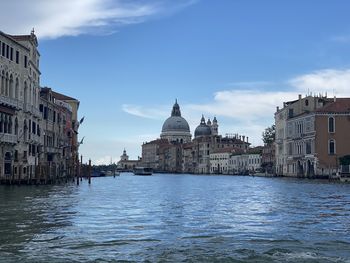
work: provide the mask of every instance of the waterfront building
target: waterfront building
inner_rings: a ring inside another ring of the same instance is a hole
[[[117,165],[117,169],[120,170],[129,171],[133,171],[135,168],[136,167],[140,165],[141,161],[142,160],[130,160],[128,155],[127,154],[126,150],[124,148],[123,153],[120,157],[120,161],[118,161]]]
[[[70,98],[75,109],[71,110],[69,106],[61,100],[60,104],[54,103],[59,101],[58,95],[67,98],[70,97],[51,91],[47,92],[40,88],[40,77],[41,73],[39,69],[40,58],[37,39],[34,30],[28,35],[11,35],[0,32],[0,181],[30,182],[51,179],[50,175],[57,176],[67,171],[67,160],[70,156],[72,144],[66,129],[72,124],[71,120],[76,116],[79,104],[77,100]],[[71,133],[75,141],[75,154],[77,157],[77,136],[78,126]],[[66,122],[61,121],[64,116]]]
[[[164,146],[166,146],[170,145],[168,139],[159,139],[143,143],[142,148],[142,164],[144,167],[148,167],[153,169],[154,171],[158,171],[161,169],[160,166],[160,160],[159,162],[160,156],[160,149],[164,148]]]
[[[1,147],[0,154],[0,178],[11,178],[16,179],[33,177],[35,173],[35,168],[38,162],[39,154],[39,150],[42,145],[42,138],[40,132],[41,128],[39,107],[39,90],[40,76],[39,65],[40,55],[37,49],[38,45],[37,39],[33,31],[28,35],[12,35],[6,34],[0,31],[0,143]]]
[[[74,125],[73,116],[73,110],[72,106],[63,100],[67,96],[55,92],[50,88],[44,87],[46,88],[41,88],[40,95],[40,104],[39,108],[42,115],[43,147],[40,158],[40,165],[46,169],[47,177],[52,178],[66,177],[68,175],[73,173],[76,163],[72,162],[77,158],[75,154],[76,148],[77,147],[76,142],[73,138],[77,134],[77,130],[73,129]],[[72,100],[74,98],[68,98]]]
[[[230,173],[229,168],[229,162],[230,158],[234,151],[234,149],[229,148],[219,149],[215,150],[211,153],[210,154],[210,173],[213,174],[228,174]]]
[[[79,162],[79,146],[84,141],[78,142],[78,134],[79,127],[84,120],[83,116],[79,121],[78,116],[78,112],[80,104],[80,101],[76,99],[66,95],[56,92],[52,89],[52,94],[54,97],[56,102],[61,105],[63,104],[63,108],[69,108],[69,112],[71,110],[70,121],[66,124],[70,126],[71,133],[69,130],[67,130],[71,142],[71,146],[70,151],[72,157],[70,161],[70,166],[72,170],[70,173],[77,172],[77,166]]]
[[[194,145],[191,141],[190,143],[183,144],[182,149],[182,172],[184,173],[188,173],[193,174],[195,171],[194,155],[195,153],[194,149]]]
[[[276,128],[281,121],[285,122],[285,131],[276,129],[276,159],[277,167],[276,171],[278,175],[305,177],[327,177],[337,172],[339,168],[339,158],[350,154],[350,142],[348,133],[350,126],[349,120],[350,116],[350,98],[328,98],[325,96],[309,96],[302,98],[300,94],[298,100],[285,103],[283,108],[275,113]],[[280,159],[281,148],[284,148],[283,153],[283,159]]]
[[[182,171],[182,149],[183,143],[174,142],[173,143],[169,143],[168,145],[164,144],[160,146],[159,151],[159,171],[163,172],[176,173],[181,173]]]
[[[231,155],[229,162],[229,173],[236,174],[253,174],[260,171],[261,167],[262,154],[262,147],[256,147],[248,150],[239,152],[239,151]]]
[[[205,120],[203,115],[199,123],[194,132],[194,138],[191,142],[191,136],[189,127],[187,121],[181,117],[180,107],[176,101],[173,107],[171,115],[163,124],[162,131],[159,139],[149,142],[143,143],[142,148],[142,155],[143,165],[152,168],[156,171],[179,173],[183,172],[186,173],[207,174],[211,173],[210,154],[217,150],[235,148],[245,150],[249,148],[248,137],[235,135],[227,135],[224,137],[218,134],[218,130],[219,126],[216,118]]]
[[[271,143],[265,144],[262,150],[262,158],[261,163],[262,161],[261,167],[263,172],[270,175],[275,174],[276,162],[275,148],[276,148],[275,142]]]

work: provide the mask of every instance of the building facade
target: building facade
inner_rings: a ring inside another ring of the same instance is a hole
[[[285,129],[283,133],[276,129],[276,164],[277,168],[276,171],[278,175],[298,177],[328,177],[338,172],[339,168],[339,158],[350,154],[350,138],[347,131],[349,128],[350,98],[328,98],[324,96],[315,97],[309,96],[302,98],[300,95],[298,100],[285,103],[283,109],[277,111],[275,115],[276,127],[280,124],[282,118],[285,123]],[[278,156],[281,151],[283,147],[283,160]]]
[[[142,162],[139,160],[130,160],[128,155],[127,154],[126,150],[124,149],[123,153],[120,157],[120,161],[118,161],[117,165],[117,169],[123,171],[132,171]]]
[[[47,151],[47,139],[46,120],[44,121],[42,112],[39,107],[42,103],[40,83],[40,77],[41,73],[39,69],[40,57],[38,50],[38,42],[33,30],[30,35],[12,35],[6,34],[0,31],[0,181],[10,181],[27,182],[40,181],[44,177],[46,181],[50,179],[47,171],[43,171],[45,156],[45,151]]]
[[[216,118],[205,120],[203,115],[199,123],[194,132],[194,138],[192,141],[189,127],[187,122],[181,115],[179,106],[176,100],[171,115],[163,124],[162,131],[159,139],[142,144],[142,161],[144,166],[153,168],[156,171],[162,172],[181,173],[210,174],[212,169],[210,159],[210,155],[216,151],[235,148],[245,150],[249,148],[248,137],[236,135],[227,135],[224,137],[218,134],[218,130],[219,126]]]

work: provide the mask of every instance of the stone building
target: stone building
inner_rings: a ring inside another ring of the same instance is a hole
[[[219,125],[215,116],[212,122],[209,118],[206,122],[203,115],[199,123],[194,132],[194,138],[191,142],[191,135],[188,123],[181,115],[180,108],[176,100],[171,115],[163,124],[162,131],[159,139],[142,144],[142,155],[143,165],[152,168],[156,171],[164,172],[185,173],[209,174],[211,170],[210,161],[210,154],[217,149],[238,148],[243,150],[249,148],[248,138],[245,142],[245,136],[240,136],[236,135],[230,136],[228,135],[224,137],[218,134]]]
[[[229,166],[229,162],[230,158],[235,151],[235,149],[233,148],[222,148],[224,149],[219,149],[215,150],[211,153],[210,154],[210,173],[213,174],[228,174],[230,173]]]
[[[128,155],[127,154],[125,149],[124,148],[123,153],[120,157],[120,162],[119,160],[117,164],[117,168],[118,170],[127,171],[132,171],[142,162],[139,160],[130,160]]]
[[[300,94],[298,100],[285,103],[282,109],[277,109],[275,116],[276,125],[283,126],[279,123],[284,122],[285,130],[276,129],[276,156],[283,155],[276,158],[276,171],[278,175],[305,177],[327,177],[337,172],[339,167],[338,161],[340,157],[350,154],[350,141],[348,131],[350,127],[349,121],[350,115],[350,98],[328,98],[324,96],[309,96],[302,98]]]
[[[73,130],[74,123],[72,119],[73,113],[73,109],[71,105],[62,100],[66,96],[55,92],[50,88],[42,88],[40,92],[40,104],[39,108],[42,115],[43,147],[40,160],[40,165],[48,168],[47,172],[49,178],[54,177],[64,177],[67,175],[72,173],[76,163],[73,162],[76,158],[74,150],[77,146],[73,137],[76,133],[76,130]]]
[[[274,141],[273,143],[265,144],[262,150],[262,158],[261,162],[262,162],[261,166],[263,169],[262,171],[266,173],[267,174],[271,174],[269,175],[275,174],[276,164],[276,158],[275,151],[276,147]]]
[[[37,39],[33,31],[28,35],[9,35],[0,31],[0,136],[0,178],[21,178],[25,179],[34,177],[39,158],[39,150],[43,143],[41,133],[41,119],[39,109],[39,89],[40,78],[39,63],[40,55],[37,49],[38,45]]]
[[[160,151],[165,147],[170,145],[168,139],[159,139],[143,143],[142,148],[142,164],[144,167],[148,167],[153,169],[155,171],[159,171],[161,170],[159,158],[160,158]]]
[[[70,164],[72,171],[76,171],[78,162],[79,162],[79,149],[80,143],[78,140],[78,133],[79,127],[83,121],[84,117],[79,120],[78,117],[78,112],[80,104],[80,101],[76,99],[66,95],[56,92],[52,89],[52,94],[54,97],[56,102],[64,106],[63,108],[69,108],[69,112],[71,110],[70,121],[65,123],[70,126],[70,132],[67,128],[68,135],[70,139],[71,149],[70,147],[71,155],[72,157],[70,161],[71,163]]]
[[[75,128],[72,137],[76,136],[74,145],[69,138],[63,125],[70,126],[73,115],[77,116],[79,102],[73,98],[76,111],[72,110],[62,101],[60,105],[55,104],[57,97],[48,102],[48,97],[41,97],[40,78],[41,73],[39,69],[40,55],[38,51],[38,42],[33,30],[30,35],[9,35],[0,31],[0,181],[12,181],[25,182],[40,181],[44,175],[46,181],[51,179],[51,174],[60,175],[67,172],[67,158],[69,158],[72,146],[75,145],[77,155],[77,133],[78,127]],[[66,115],[66,123],[57,124],[58,119]],[[52,173],[45,169],[52,164],[55,166]],[[56,160],[51,162],[50,151],[56,155]],[[43,105],[47,102],[50,106],[45,114]],[[56,127],[51,129],[53,118],[56,122]]]

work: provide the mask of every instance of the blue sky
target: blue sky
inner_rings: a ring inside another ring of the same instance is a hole
[[[292,0],[288,1],[268,0],[222,0],[218,1],[194,0],[165,1],[155,0],[144,1],[78,0],[47,1],[43,0],[34,1],[23,10],[18,10],[18,6],[29,3],[24,0],[15,0],[1,5],[11,11],[0,18],[3,32],[14,34],[28,34],[33,26],[39,38],[39,48],[41,55],[41,84],[81,100],[80,116],[86,116],[79,135],[86,137],[80,150],[84,157],[93,159],[95,163],[118,161],[124,147],[133,159],[141,154],[141,143],[159,137],[163,121],[169,116],[174,100],[178,99],[183,115],[190,124],[192,134],[202,115],[211,118],[218,117],[220,134],[239,133],[248,136],[253,145],[261,144],[261,134],[264,128],[274,123],[273,114],[277,106],[281,106],[283,101],[294,99],[300,94],[328,92],[329,96],[350,96],[350,2],[346,0]]]

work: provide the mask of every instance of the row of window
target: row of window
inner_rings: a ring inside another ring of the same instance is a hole
[[[51,109],[48,107],[44,107],[43,103],[42,105],[41,103],[39,106],[39,110],[42,114],[43,112],[43,119],[48,120],[49,120],[55,123],[56,121],[60,124],[62,121],[64,125],[66,122],[66,117],[64,114],[56,113],[56,111]]]
[[[10,46],[5,43],[0,41],[0,52],[1,56],[6,58],[12,61],[16,60],[15,61],[18,65],[20,62],[20,52],[17,50],[16,50],[14,55],[14,48]],[[25,54],[24,56],[24,67],[27,68],[28,66],[28,58]]]
[[[247,161],[241,161],[234,159],[232,160],[231,161],[230,159],[229,164],[238,165],[243,164],[247,165],[248,164],[252,165],[255,164],[259,164],[261,163],[261,159],[248,159],[248,163]]]

